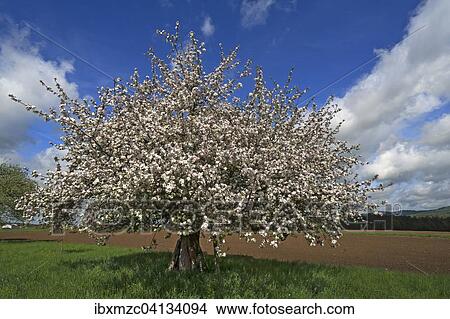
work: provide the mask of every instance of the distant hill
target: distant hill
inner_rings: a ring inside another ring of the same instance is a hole
[[[450,217],[450,206],[446,206],[448,207],[442,207],[437,209],[431,210],[404,210],[402,211],[402,215],[406,216],[417,217]]]

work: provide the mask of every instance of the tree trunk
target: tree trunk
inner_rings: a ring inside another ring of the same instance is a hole
[[[220,268],[218,258],[219,246],[219,242],[217,236],[213,236],[213,241],[212,239],[213,246],[214,260],[215,270],[216,272],[220,272]]]
[[[188,235],[181,235],[177,241],[175,249],[173,253],[172,260],[169,267],[169,270],[184,271],[194,270],[199,271],[204,271],[206,268],[206,266],[202,250],[201,250],[199,238],[200,238],[200,232],[198,232]]]

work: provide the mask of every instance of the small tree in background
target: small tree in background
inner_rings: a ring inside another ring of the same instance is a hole
[[[66,162],[67,169],[58,168],[42,176],[46,185],[22,198],[17,207],[32,214],[39,208],[48,221],[55,217],[69,225],[73,219],[59,203],[70,203],[74,206],[84,201],[120,202],[121,209],[96,211],[95,217],[86,213],[77,226],[81,229],[93,232],[102,224],[126,226],[128,231],[149,230],[153,231],[168,230],[179,235],[170,268],[176,270],[205,269],[199,238],[202,233],[213,242],[215,255],[221,255],[225,235],[236,232],[249,241],[256,241],[276,247],[289,234],[302,234],[312,245],[323,244],[327,237],[334,246],[341,235],[341,223],[358,217],[362,205],[366,205],[372,180],[358,181],[351,169],[362,163],[353,152],[358,148],[337,139],[338,127],[331,125],[338,108],[330,102],[320,108],[313,105],[297,105],[304,92],[291,85],[291,73],[285,85],[267,86],[261,68],[257,67],[254,74],[255,86],[243,99],[236,92],[242,85],[240,81],[251,74],[250,61],[241,66],[237,58],[237,48],[226,54],[222,51],[218,65],[208,73],[201,60],[206,47],[191,33],[187,42],[180,41],[178,22],[175,34],[160,31],[172,48],[166,59],[159,58],[150,49],[151,75],[141,79],[136,70],[127,84],[118,80],[114,88],[101,88],[98,101],[71,100],[57,82],[55,89],[45,85],[46,89],[60,98],[60,107],[43,112],[13,96],[12,98],[46,120],[58,122],[62,129],[62,144],[54,146],[67,153],[61,160]],[[143,202],[152,204],[152,209],[138,205]]]
[[[6,163],[0,163],[0,217],[4,217],[6,219],[16,219],[21,221],[23,219],[22,212],[15,209],[15,202],[20,199],[24,195],[33,191],[36,189],[36,183],[29,178],[28,173],[25,169],[19,167],[19,166]]]

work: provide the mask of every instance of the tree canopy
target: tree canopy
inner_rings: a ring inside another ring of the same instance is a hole
[[[16,201],[26,194],[35,190],[37,183],[30,179],[26,170],[16,165],[5,163],[0,163],[0,214],[7,214],[8,217],[12,217],[22,220],[22,212],[15,209]]]
[[[190,248],[189,240],[198,241],[198,232],[206,233],[215,244],[215,251],[222,255],[220,246],[226,234],[237,232],[245,239],[276,247],[288,234],[302,234],[311,245],[322,244],[327,238],[334,246],[341,235],[341,223],[356,218],[367,203],[372,180],[359,180],[353,169],[362,163],[355,152],[358,147],[336,138],[340,126],[333,124],[338,108],[331,99],[321,107],[311,103],[298,105],[305,92],[292,84],[292,71],[285,84],[267,85],[261,66],[253,68],[251,62],[242,63],[237,59],[238,47],[226,54],[222,48],[218,65],[208,72],[202,60],[206,46],[191,32],[187,41],[182,41],[177,23],[175,34],[159,31],[171,47],[167,58],[159,58],[152,50],[148,51],[152,74],[142,78],[136,69],[127,84],[118,79],[113,88],[100,88],[98,100],[71,100],[57,82],[55,88],[44,84],[48,91],[60,98],[60,105],[45,112],[12,96],[14,100],[46,120],[58,123],[63,130],[62,143],[54,146],[65,152],[65,156],[57,160],[58,168],[42,176],[45,184],[23,198],[18,208],[33,214],[39,208],[48,219],[55,218],[54,206],[63,203],[77,204],[87,200],[99,202],[120,201],[121,210],[96,210],[95,217],[84,215],[78,227],[95,232],[99,225],[126,225],[129,231],[141,231],[143,226],[152,231],[167,230],[178,233]],[[254,78],[254,88],[236,93],[242,86],[242,80],[252,74]],[[61,208],[58,218],[68,223],[72,218]],[[152,209],[135,204],[152,202]],[[61,169],[60,160],[66,163],[66,169]],[[189,262],[196,258],[187,256]]]

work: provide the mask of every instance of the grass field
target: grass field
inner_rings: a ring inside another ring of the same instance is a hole
[[[221,271],[220,275],[212,271],[205,273],[178,273],[165,271],[170,259],[170,253],[143,252],[137,249],[114,247],[98,247],[94,245],[72,244],[61,245],[55,242],[20,242],[2,241],[0,245],[0,298],[248,298],[450,298],[450,275],[433,275],[427,276],[419,274],[388,271],[359,267],[341,267],[254,259],[250,257],[231,256],[221,260]]]

